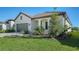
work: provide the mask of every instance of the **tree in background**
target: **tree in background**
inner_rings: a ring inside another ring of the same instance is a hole
[[[72,30],[75,31],[79,31],[79,27],[72,27]]]

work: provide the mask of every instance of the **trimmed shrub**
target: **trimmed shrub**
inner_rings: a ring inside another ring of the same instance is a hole
[[[15,30],[13,29],[9,29],[4,32],[15,32]]]
[[[24,31],[24,34],[28,34],[30,32],[28,31]]]
[[[42,35],[44,32],[44,28],[42,27],[37,27],[34,32],[33,34],[38,35]]]
[[[0,33],[4,33],[6,31],[4,30],[0,30]]]

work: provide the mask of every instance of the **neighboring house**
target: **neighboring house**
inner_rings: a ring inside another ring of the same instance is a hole
[[[15,23],[13,19],[10,19],[5,22],[0,22],[0,30],[9,30],[15,28],[14,24],[15,26]]]
[[[15,18],[15,28],[16,32],[28,31],[32,33],[35,29],[36,28],[42,26],[44,29],[44,33],[47,34],[49,33],[49,28],[50,24],[51,16],[53,13],[58,13],[59,17],[58,19],[60,19],[63,26],[67,26],[68,30],[66,31],[70,32],[71,31],[71,27],[72,25],[66,13],[67,12],[47,12],[39,14],[34,16],[30,16],[21,12],[22,13],[18,13],[20,14]]]
[[[70,20],[67,15],[66,12],[47,12],[38,14],[34,16],[30,16],[26,14],[21,12],[22,13],[19,13],[17,17],[16,16],[15,20],[10,20],[6,22],[7,24],[6,25],[7,29],[15,28],[15,31],[18,32],[27,32],[28,30],[29,33],[33,33],[37,27],[38,27],[42,26],[44,29],[44,34],[48,34],[49,33],[49,29],[51,17],[52,14],[57,13],[59,15],[58,19],[60,19],[63,27],[67,26],[68,30],[67,28],[67,32],[71,32],[71,28],[72,24],[71,24]]]
[[[6,24],[4,22],[0,22],[0,30],[6,30]]]
[[[13,19],[10,19],[6,21],[6,24],[7,30],[15,28],[14,27],[15,23]]]

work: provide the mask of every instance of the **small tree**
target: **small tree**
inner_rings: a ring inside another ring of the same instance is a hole
[[[55,14],[52,14],[50,22],[50,28],[49,32],[50,30],[49,34],[54,37],[56,37],[58,35],[64,30],[61,22],[59,18],[59,16],[56,12]]]

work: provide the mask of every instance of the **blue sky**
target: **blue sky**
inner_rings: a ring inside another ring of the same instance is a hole
[[[58,7],[55,11],[53,7],[0,7],[0,21],[5,21],[9,19],[13,19],[20,13],[18,12],[23,12],[29,14],[29,15],[33,15],[44,12],[59,11],[63,11],[67,12],[67,14],[69,17],[74,27],[75,26],[79,26],[79,8],[77,7]]]

